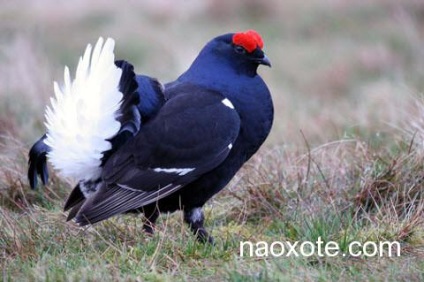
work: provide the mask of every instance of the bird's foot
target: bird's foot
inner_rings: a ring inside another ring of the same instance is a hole
[[[203,243],[208,243],[213,245],[215,244],[214,239],[213,237],[209,235],[207,231],[203,227],[199,229],[198,229],[195,234],[196,234],[196,238],[198,242]]]
[[[189,226],[191,230],[195,235],[197,240],[198,241],[202,243],[207,243],[214,244],[214,240],[212,236],[210,236],[206,230],[203,225],[204,223],[204,216],[203,212],[201,208],[192,208],[192,209],[184,211],[184,219],[185,221]]]

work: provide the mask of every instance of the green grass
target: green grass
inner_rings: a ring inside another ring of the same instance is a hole
[[[424,102],[418,93],[423,92],[424,62],[422,28],[424,5],[415,1],[390,2],[318,1],[305,3],[297,1],[204,1],[202,5],[182,0],[178,5],[156,4],[150,1],[129,6],[100,1],[96,4],[59,4],[48,0],[42,9],[32,2],[1,3],[0,16],[0,261],[3,281],[328,281],[424,281]],[[43,110],[52,94],[52,80],[61,81],[65,63],[73,69],[86,44],[95,42],[98,36],[112,36],[117,40],[117,57],[134,62],[137,71],[155,76],[165,82],[173,79],[186,69],[204,43],[216,34],[248,28],[258,29],[265,39],[265,50],[274,65],[272,69],[261,68],[260,72],[270,88],[275,102],[275,123],[270,137],[258,154],[240,171],[227,188],[206,205],[206,227],[216,239],[215,246],[198,244],[184,223],[180,213],[160,217],[155,235],[149,236],[142,232],[142,216],[120,216],[88,228],[81,228],[66,220],[63,204],[74,183],[52,174],[49,186],[30,191],[26,178],[28,148],[44,131]],[[401,257],[336,256],[284,257],[240,257],[240,242],[315,241],[320,237],[324,242],[337,241],[343,253],[347,253],[349,242],[367,242],[400,241]]]

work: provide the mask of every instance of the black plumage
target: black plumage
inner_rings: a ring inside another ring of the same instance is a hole
[[[154,223],[160,212],[184,211],[184,218],[200,241],[213,241],[203,226],[202,206],[225,186],[246,161],[256,152],[269,134],[273,119],[273,106],[269,90],[257,72],[259,64],[271,66],[262,49],[262,40],[257,33],[250,31],[242,34],[246,40],[235,39],[236,34],[225,34],[214,39],[205,46],[189,69],[176,80],[161,87],[157,81],[143,76],[136,76],[127,83],[132,90],[134,81],[138,86],[135,92],[138,99],[128,103],[127,121],[122,123],[120,133],[127,131],[124,140],[116,143],[111,151],[105,155],[99,182],[93,183],[81,183],[74,189],[64,208],[71,209],[68,219],[73,218],[81,225],[93,223],[106,219],[114,215],[129,212],[143,212],[148,220],[143,228],[148,232],[152,232]],[[96,191],[87,200],[81,190],[84,185],[93,185]],[[34,166],[30,167],[32,179],[35,174]]]
[[[98,192],[82,206],[76,219],[82,225],[99,221],[116,214],[132,210],[156,201],[186,185],[217,166],[228,156],[231,147],[238,135],[240,126],[240,120],[236,111],[221,102],[226,98],[217,92],[203,89],[187,84],[182,84],[172,90],[179,93],[176,97],[168,101],[162,108],[154,119],[147,123],[141,132],[110,157],[103,170],[102,178],[104,183]],[[194,118],[204,116],[209,118]]]
[[[50,151],[50,147],[43,142],[47,138],[45,133],[31,148],[29,152],[29,157],[28,166],[29,164],[28,173],[28,178],[31,188],[34,189],[38,186],[38,179],[37,175],[39,175],[44,185],[48,182],[49,174],[48,174],[46,154]]]

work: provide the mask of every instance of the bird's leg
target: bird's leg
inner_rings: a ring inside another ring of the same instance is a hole
[[[184,210],[184,219],[185,221],[189,226],[191,230],[196,236],[196,237],[199,242],[205,243],[207,242],[212,244],[214,243],[212,235],[211,237],[206,230],[203,225],[204,223],[204,216],[203,212],[201,208],[193,208],[189,210]]]
[[[144,225],[143,223],[143,228],[146,233],[152,235],[154,234],[155,223],[159,216],[159,211],[155,208],[152,210],[144,210],[145,220]]]

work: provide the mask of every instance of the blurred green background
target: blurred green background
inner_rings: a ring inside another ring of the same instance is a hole
[[[223,33],[255,29],[261,33],[265,42],[265,50],[273,64],[272,69],[260,68],[260,73],[268,84],[275,100],[276,116],[274,127],[267,144],[295,146],[303,143],[302,131],[308,141],[315,145],[356,134],[366,135],[390,131],[392,125],[398,125],[404,98],[424,89],[424,2],[417,0],[389,1],[382,0],[364,1],[333,0],[289,1],[246,1],[194,0],[178,1],[152,0],[142,1],[43,1],[0,1],[0,134],[10,134],[29,144],[44,131],[43,120],[44,108],[53,92],[52,81],[62,81],[64,64],[73,70],[87,43],[95,43],[99,36],[112,37],[116,40],[116,57],[134,63],[137,72],[156,77],[163,82],[171,81],[186,69],[206,42],[212,38]]]

